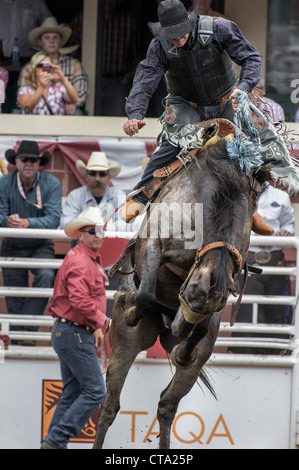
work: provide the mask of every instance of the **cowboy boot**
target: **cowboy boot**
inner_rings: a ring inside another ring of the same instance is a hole
[[[144,208],[143,204],[139,203],[132,199],[129,199],[125,204],[120,210],[120,215],[121,219],[127,223],[129,223],[133,221],[137,216],[141,214]]]
[[[252,230],[258,235],[269,236],[274,234],[274,231],[272,227],[263,219],[261,215],[256,212],[252,215]]]

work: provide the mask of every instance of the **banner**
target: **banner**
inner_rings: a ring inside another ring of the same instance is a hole
[[[76,160],[81,160],[86,164],[92,152],[97,151],[102,151],[106,153],[109,163],[114,162],[119,162],[122,168],[120,173],[113,181],[113,185],[127,193],[131,192],[143,173],[143,161],[146,157],[150,157],[157,147],[155,141],[148,141],[141,139],[127,139],[105,138],[97,140],[91,140],[61,137],[62,138],[46,138],[44,139],[24,136],[24,137],[17,136],[15,137],[0,137],[0,157],[10,172],[16,168],[12,165],[8,164],[5,155],[6,150],[11,149],[17,150],[19,144],[21,140],[37,140],[41,153],[47,150],[54,159],[54,152],[59,151],[61,155],[75,176],[78,182],[78,187],[85,184],[85,179],[77,172],[76,165]],[[55,176],[55,171],[50,172]]]

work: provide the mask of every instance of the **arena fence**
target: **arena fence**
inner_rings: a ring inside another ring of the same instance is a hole
[[[275,246],[280,246],[281,248],[292,247],[296,249],[296,267],[263,267],[263,274],[282,275],[291,276],[295,281],[295,291],[293,296],[273,296],[243,295],[242,303],[253,304],[253,318],[251,324],[237,323],[231,328],[228,322],[221,322],[220,333],[224,333],[224,336],[220,335],[217,340],[216,345],[222,348],[247,347],[270,348],[293,352],[296,347],[296,338],[299,338],[298,323],[298,309],[297,302],[299,285],[298,274],[299,261],[298,257],[299,239],[294,238],[275,237]],[[2,334],[9,334],[11,340],[27,340],[50,341],[50,333],[18,331],[9,331],[10,326],[21,327],[31,326],[42,327],[52,327],[53,319],[47,316],[22,316],[1,314],[0,319]],[[279,305],[290,305],[294,310],[294,324],[288,325],[260,324],[258,320],[258,304]],[[38,238],[59,240],[68,239],[63,230],[15,229],[0,228],[0,237],[23,238]],[[3,258],[0,257],[0,267],[31,268],[40,268],[59,269],[62,259]],[[49,298],[53,297],[53,289],[48,288],[18,287],[10,287],[0,286],[0,296],[38,297]],[[273,237],[252,237],[250,246],[273,246]],[[131,239],[134,234],[125,232],[106,232],[106,237],[113,238]],[[238,333],[258,333],[260,337],[230,337],[231,332]],[[107,299],[112,301],[115,290],[107,289]],[[234,304],[238,299],[230,295],[228,304]],[[263,334],[280,335],[285,337],[262,337]],[[293,361],[290,354],[283,358],[285,362]],[[277,362],[277,358],[273,357],[273,363]]]
[[[291,276],[294,287],[294,294],[290,296],[272,296],[244,295],[242,302],[253,304],[253,318],[251,324],[237,323],[231,328],[228,322],[222,321],[220,328],[220,334],[215,345],[224,352],[214,352],[207,365],[225,367],[230,371],[230,367],[252,369],[256,371],[260,368],[265,368],[265,372],[275,369],[278,375],[284,370],[291,375],[290,396],[285,398],[290,402],[290,449],[299,446],[299,322],[298,312],[299,272],[299,238],[275,237],[275,246],[279,246],[283,249],[291,247],[296,250],[296,265],[292,267],[263,267],[263,274],[286,275]],[[28,340],[39,341],[35,347],[11,345],[4,352],[6,360],[29,360],[56,361],[57,357],[50,345],[50,330],[54,320],[49,316],[24,316],[4,314],[0,314],[0,334],[10,336],[11,341]],[[257,320],[258,316],[258,308],[259,304],[278,305],[291,305],[294,311],[293,325],[259,324]],[[67,238],[63,230],[10,229],[0,228],[0,237],[23,238],[49,238],[55,240],[62,240]],[[58,269],[62,262],[61,259],[48,260],[42,259],[0,258],[0,267],[36,268],[40,267]],[[33,288],[15,288],[0,286],[0,296],[22,296],[51,298],[53,294],[53,289]],[[284,355],[227,354],[227,348],[242,347],[248,346],[277,349],[287,351]],[[252,237],[250,246],[273,246],[273,237]],[[136,358],[136,363],[159,364],[168,359],[149,358],[143,353]],[[106,237],[132,239],[132,233],[112,233],[106,233]],[[231,336],[231,332],[238,333],[259,333],[259,338]],[[36,326],[38,331],[22,331],[21,327]],[[115,291],[107,289],[107,298],[111,300]],[[232,296],[228,298],[231,305],[238,300]],[[274,334],[270,339],[268,334]]]

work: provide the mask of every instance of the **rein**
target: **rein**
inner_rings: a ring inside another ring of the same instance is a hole
[[[179,297],[181,308],[186,322],[191,324],[196,325],[202,321],[206,318],[210,316],[210,314],[201,314],[192,310],[189,306],[185,299],[183,299],[183,294],[189,281],[195,270],[199,266],[202,259],[205,254],[212,250],[220,248],[224,248],[228,249],[231,254],[233,258],[237,273],[238,275],[244,266],[245,268],[245,277],[243,286],[239,298],[232,315],[231,322],[231,327],[236,319],[237,313],[245,287],[247,280],[248,275],[248,271],[247,262],[243,263],[243,259],[237,248],[228,243],[221,241],[223,242],[217,242],[211,243],[203,247],[198,249],[196,254],[195,261],[189,272],[187,277],[182,285],[180,290]]]

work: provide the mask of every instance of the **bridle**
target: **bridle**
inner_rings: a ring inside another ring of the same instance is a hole
[[[198,268],[204,256],[213,249],[224,248],[229,251],[233,258],[235,270],[235,278],[237,278],[244,267],[245,272],[244,283],[237,303],[232,313],[231,320],[231,326],[233,325],[236,317],[248,277],[248,267],[246,261],[244,262],[242,256],[236,247],[226,242],[223,241],[219,242],[214,242],[198,249],[196,253],[195,260],[184,282],[181,287],[179,294],[179,298],[182,312],[187,323],[196,325],[211,315],[212,314],[201,314],[192,310],[184,298],[183,295],[188,283],[196,268]]]

